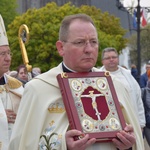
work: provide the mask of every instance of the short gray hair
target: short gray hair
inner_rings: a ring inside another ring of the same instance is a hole
[[[108,47],[104,49],[103,48],[101,58],[103,61],[104,57],[105,52],[115,52],[118,56],[118,53],[116,49],[112,47]]]

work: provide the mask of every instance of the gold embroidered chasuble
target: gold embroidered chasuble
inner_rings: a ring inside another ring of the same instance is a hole
[[[5,109],[9,109],[15,111],[13,112],[17,113],[20,102],[21,96],[23,92],[23,88],[21,82],[17,80],[16,79],[6,75],[4,75],[4,76],[6,83],[7,84],[1,85],[0,86],[0,150],[7,150],[11,134],[13,127],[14,124],[10,123],[8,125],[8,122],[6,114]]]
[[[64,107],[60,91],[56,77],[60,73],[62,73],[62,65],[60,65],[43,74],[38,76],[31,81],[27,83],[25,89],[21,104],[19,108],[18,114],[12,135],[9,147],[9,150],[44,150],[47,146],[49,149],[63,150],[67,150],[65,138],[65,134],[69,127],[69,123],[67,117]],[[133,126],[136,138],[136,143],[133,147],[133,150],[141,150],[145,148],[143,143],[141,130],[137,120],[136,116],[133,111],[129,100],[130,98],[127,92],[123,86],[114,78],[113,79],[122,110],[127,123]],[[85,150],[116,150],[116,147],[110,142],[108,143],[98,143],[94,144]],[[99,70],[93,67],[92,71],[97,71]]]

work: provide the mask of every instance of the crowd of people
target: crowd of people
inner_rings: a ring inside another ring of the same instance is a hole
[[[25,84],[33,78],[36,77],[36,76],[41,74],[41,69],[38,67],[36,67],[32,68],[31,72],[28,72],[26,66],[27,65],[22,64],[18,66],[16,70],[8,71],[7,74],[10,75],[10,76],[15,78],[22,82],[23,88],[25,85]]]
[[[105,48],[102,52],[102,62],[103,66],[99,69],[94,67],[97,61],[99,45],[97,29],[91,17],[85,14],[76,14],[74,15],[67,16],[62,20],[59,32],[59,40],[55,43],[59,54],[63,59],[63,61],[55,67],[44,73],[37,67],[33,68],[31,73],[33,79],[29,81],[28,78],[28,73],[25,65],[19,65],[16,71],[9,71],[11,62],[11,52],[8,41],[3,20],[0,15],[0,125],[0,150],[49,150],[53,149],[58,150],[148,150],[149,148],[143,136],[144,127],[149,127],[150,117],[149,96],[150,76],[149,65],[146,70],[147,80],[145,86],[141,89],[136,80],[128,70],[118,65],[119,61],[117,50],[112,47]],[[71,129],[58,82],[56,76],[64,72],[73,73],[104,72],[109,70],[113,83],[116,92],[126,125],[123,129],[119,130],[114,138],[106,142],[105,141],[97,142],[97,138],[89,138],[88,132]],[[74,139],[78,136],[78,140]]]

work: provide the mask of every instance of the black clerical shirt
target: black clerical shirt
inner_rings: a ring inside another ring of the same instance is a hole
[[[4,85],[5,83],[5,81],[4,76],[0,78],[0,85]]]

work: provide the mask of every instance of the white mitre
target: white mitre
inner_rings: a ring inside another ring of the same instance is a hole
[[[7,45],[9,45],[7,36],[4,23],[2,16],[0,14],[0,46]]]

